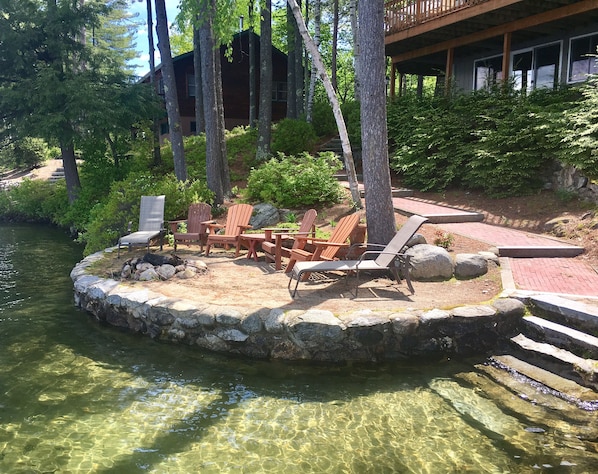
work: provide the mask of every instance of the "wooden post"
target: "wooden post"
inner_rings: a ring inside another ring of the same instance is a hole
[[[502,73],[502,81],[504,85],[508,84],[510,76],[510,65],[511,43],[512,32],[508,32],[504,34],[503,43],[503,50]]]
[[[450,89],[452,82],[452,75],[454,59],[454,48],[449,48],[447,51],[446,67],[445,74],[445,95],[450,95]]]
[[[391,99],[394,99],[395,97],[396,75],[396,67],[394,62],[391,62],[391,67],[390,88],[390,94]]]

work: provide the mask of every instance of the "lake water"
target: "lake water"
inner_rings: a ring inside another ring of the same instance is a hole
[[[383,366],[332,367],[242,360],[166,344],[98,325],[86,314],[74,308],[70,270],[81,257],[81,249],[55,228],[21,225],[0,225],[0,473],[214,473],[233,472],[256,473],[415,473],[598,472],[597,439],[588,439],[588,429],[597,423],[596,412],[569,417],[496,387],[497,399],[466,381],[481,377],[470,364],[454,362],[388,364]],[[522,406],[519,412],[507,407]]]

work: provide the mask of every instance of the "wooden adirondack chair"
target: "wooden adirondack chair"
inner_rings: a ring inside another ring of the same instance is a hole
[[[246,204],[237,204],[229,208],[225,225],[206,222],[209,228],[209,234],[206,243],[206,256],[208,256],[212,245],[217,243],[222,244],[227,248],[234,245],[236,248],[235,256],[239,256],[240,248],[240,236],[243,232],[252,227],[248,224],[253,211],[253,206]],[[220,229],[224,229],[224,233],[220,234],[215,233]]]
[[[298,239],[297,236],[310,237],[315,237],[315,220],[318,212],[314,209],[310,209],[304,215],[298,231],[281,231],[272,233],[273,241],[266,241],[262,243],[262,249],[264,253],[266,261],[273,261],[275,264],[275,269],[279,271],[282,267],[282,257],[290,258],[292,249],[302,249],[307,241],[306,239]],[[295,240],[291,248],[283,246],[283,241],[292,239]]]
[[[189,206],[187,221],[169,221],[170,224],[178,225],[179,223],[186,222],[187,226],[187,232],[185,233],[173,231],[174,241],[174,249],[176,252],[178,243],[185,243],[189,246],[191,244],[196,242],[200,244],[200,251],[202,251],[203,247],[207,240],[208,234],[208,224],[212,218],[210,205],[206,203],[194,203]]]
[[[348,248],[350,244],[346,241],[359,223],[360,216],[356,213],[340,218],[329,239],[317,239],[300,236],[297,237],[298,240],[305,240],[316,248],[312,253],[302,248],[292,249],[289,262],[286,269],[286,273],[292,272],[294,266],[297,261],[329,260],[333,260],[340,248]],[[304,274],[303,278],[307,279],[310,274]]]

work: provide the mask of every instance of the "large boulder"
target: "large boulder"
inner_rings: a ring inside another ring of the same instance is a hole
[[[253,213],[249,223],[253,229],[260,229],[264,227],[275,226],[280,220],[280,216],[277,208],[271,204],[265,203],[261,203],[254,206]]]
[[[404,254],[412,256],[410,261],[412,267],[410,273],[412,279],[417,280],[424,280],[449,279],[453,276],[454,266],[452,258],[446,249],[434,245],[426,244],[422,244],[411,247]]]
[[[455,261],[455,270],[454,268],[455,277],[460,278],[474,278],[486,274],[488,271],[488,261],[484,256],[477,254],[471,254],[457,254]]]

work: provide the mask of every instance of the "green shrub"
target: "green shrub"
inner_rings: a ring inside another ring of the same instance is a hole
[[[315,132],[318,137],[322,137],[336,135],[338,132],[337,126],[332,109],[328,101],[317,101],[313,103],[312,118],[312,124]]]
[[[341,109],[347,130],[352,149],[357,150],[361,149],[361,139],[360,104],[356,101],[349,101],[342,104]]]
[[[308,206],[329,204],[339,202],[342,196],[342,190],[338,182],[334,177],[334,173],[342,167],[340,162],[333,153],[322,153],[317,157],[304,153],[298,156],[286,156],[279,154],[278,158],[273,158],[259,167],[251,171],[247,183],[246,197],[251,201],[264,201],[280,207],[298,208]]]
[[[281,153],[287,155],[297,155],[303,152],[307,152],[311,151],[316,141],[316,135],[311,124],[303,120],[289,119],[283,119],[273,128],[272,142],[271,149],[273,153]]]
[[[156,177],[148,173],[136,173],[131,175],[125,180],[113,183],[107,199],[98,203],[91,209],[88,224],[80,239],[87,244],[84,251],[86,255],[110,246],[115,245],[119,237],[125,233],[129,222],[133,224],[132,231],[137,230],[139,215],[140,199],[142,195],[165,195],[165,221],[178,219],[186,216],[189,204],[193,202],[211,202],[213,196],[203,181],[197,181],[182,183],[171,174],[160,177]]]
[[[541,188],[543,171],[549,169],[557,152],[562,134],[561,126],[556,118],[562,115],[562,102],[545,92],[540,92],[527,96],[510,88],[498,87],[492,90],[485,90],[467,94],[455,94],[450,99],[444,98],[406,96],[390,103],[388,107],[389,143],[393,151],[391,157],[391,167],[403,175],[405,185],[424,191],[445,189],[451,186],[461,186],[472,189],[480,189],[494,197],[530,194]]]
[[[24,179],[18,186],[5,189],[0,191],[0,219],[7,221],[57,222],[68,207],[68,201],[66,191],[64,184],[55,184],[45,181]]]

